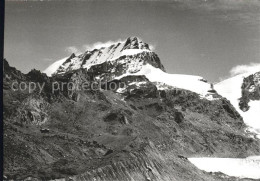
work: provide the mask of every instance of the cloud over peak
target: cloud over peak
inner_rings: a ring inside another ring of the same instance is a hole
[[[232,68],[230,71],[231,76],[235,76],[240,74],[249,73],[253,73],[259,71],[260,71],[260,63],[252,63],[254,62],[251,63],[247,65],[238,65]]]
[[[76,53],[74,54],[78,55],[86,51],[90,51],[95,49],[99,49],[103,47],[108,47],[112,45],[112,44],[123,43],[127,40],[125,40],[119,39],[115,41],[111,40],[105,42],[101,42],[101,41],[91,44],[86,44],[80,47],[73,46],[69,46],[65,48],[65,51],[69,53],[69,54]],[[149,42],[149,46],[152,51],[154,51],[156,46],[155,44],[150,44]],[[142,39],[138,37],[138,39],[142,41]]]
[[[112,45],[113,44],[120,43],[124,42],[120,39],[119,39],[115,41],[110,40],[105,42],[97,42],[93,44],[87,44],[83,45],[83,47],[86,51],[87,50],[99,49],[103,47],[108,47]]]
[[[65,50],[67,52],[70,54],[75,53],[77,55],[81,54],[83,52],[75,46],[68,46],[70,47],[66,47]]]

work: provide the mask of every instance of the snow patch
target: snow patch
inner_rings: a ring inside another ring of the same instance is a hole
[[[158,82],[163,83],[167,85],[182,89],[188,90],[196,93],[200,95],[205,98],[207,98],[208,90],[210,90],[210,84],[202,81],[199,81],[203,78],[199,76],[188,75],[178,74],[169,74],[164,72],[160,69],[152,66],[148,64],[147,64],[142,67],[140,71],[133,73],[129,72],[121,76],[115,78],[118,79],[130,75],[144,75],[152,82]],[[160,84],[158,88],[162,88]]]
[[[127,85],[134,85],[139,86],[143,84],[144,84],[148,83],[144,81],[140,82],[132,82]]]
[[[45,73],[46,73],[48,77],[49,76],[51,76],[63,63],[70,57],[65,57],[67,58],[64,58],[55,62],[52,64],[47,68],[42,72]]]
[[[221,172],[227,175],[236,177],[245,178],[259,179],[260,177],[260,156],[252,156],[254,157],[243,158],[245,159],[237,158],[210,158],[206,157],[198,158],[188,158],[188,160],[198,168],[207,172]]]
[[[121,56],[126,55],[126,56],[138,54],[144,52],[152,52],[146,49],[126,49],[122,51]]]

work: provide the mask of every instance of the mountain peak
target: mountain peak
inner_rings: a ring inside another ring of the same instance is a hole
[[[94,65],[101,64],[106,62],[111,64],[111,61],[116,61],[123,58],[129,60],[127,64],[133,64],[132,67],[136,67],[138,63],[134,65],[132,60],[135,59],[134,63],[140,61],[143,65],[148,63],[157,68],[164,70],[163,66],[160,61],[158,56],[150,49],[148,44],[143,42],[140,38],[134,36],[128,38],[123,42],[118,42],[113,44],[108,47],[104,47],[97,49],[89,50],[84,53],[80,55],[75,55],[74,53],[69,57],[64,60],[56,62],[48,67],[44,72],[50,76],[53,74],[61,74],[72,70],[76,70],[81,68],[88,69]],[[126,64],[123,61],[122,64]]]
[[[69,58],[70,59],[74,58],[75,57],[76,57],[75,53],[72,53]]]
[[[128,41],[141,41],[141,39],[135,36],[131,36],[133,37],[129,37],[125,40]]]
[[[146,43],[142,42],[142,40],[140,38],[136,37],[131,37],[127,38],[125,42],[124,49],[143,49],[150,50],[149,45]]]

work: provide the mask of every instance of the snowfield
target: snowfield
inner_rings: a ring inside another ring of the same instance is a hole
[[[57,61],[52,64],[42,72],[45,73],[48,75],[46,76],[51,76],[53,73],[57,71],[57,69],[70,57],[66,57],[62,59]]]
[[[253,157],[248,157],[243,159],[239,158],[210,158],[206,157],[198,158],[188,158],[188,160],[198,168],[207,172],[221,172],[227,175],[237,177],[243,178],[260,179],[260,156],[255,156]]]
[[[148,64],[145,64],[141,69],[141,70],[135,73],[130,73],[130,72],[116,78],[117,79],[130,75],[144,75],[152,82],[158,82],[166,84],[174,87],[191,91],[196,93],[202,96],[203,97],[207,98],[208,90],[210,90],[210,84],[202,81],[203,77],[190,75],[180,74],[171,74],[164,72],[160,69],[152,66]],[[160,89],[161,89],[161,85],[158,85]]]
[[[215,85],[214,86],[218,93],[224,97],[226,97],[231,103],[243,118],[244,122],[249,126],[249,131],[254,132],[258,134],[258,138],[260,139],[260,112],[259,114],[260,108],[260,101],[250,101],[249,104],[250,108],[248,111],[244,112],[239,108],[239,97],[240,99],[242,95],[241,87],[243,82],[243,78],[248,76],[254,73],[255,72],[249,72],[251,73],[241,74],[223,81]]]

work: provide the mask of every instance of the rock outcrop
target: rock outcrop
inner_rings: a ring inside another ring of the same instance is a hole
[[[250,100],[254,101],[255,100],[260,100],[260,72],[256,72],[256,73],[244,78],[243,83],[241,87],[242,91],[242,96],[240,99],[239,105],[240,109],[244,111],[245,112],[249,110],[250,108],[248,104],[250,101]]]

